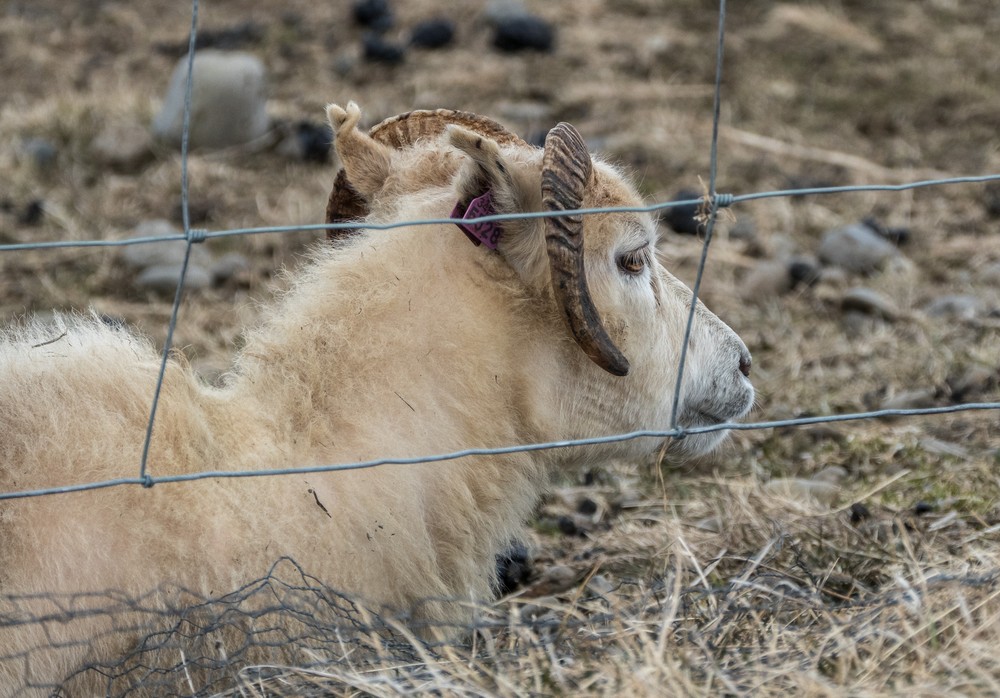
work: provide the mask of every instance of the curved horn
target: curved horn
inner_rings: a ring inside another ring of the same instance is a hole
[[[522,139],[492,119],[469,112],[446,109],[412,111],[384,120],[370,129],[369,136],[376,141],[396,149],[403,149],[412,145],[421,139],[432,138],[444,132],[448,125],[456,124],[493,140],[502,145],[527,145]],[[329,197],[326,212],[326,223],[338,223],[361,219],[369,213],[368,202],[356,191],[347,178],[342,168],[337,175]],[[351,234],[351,230],[340,229],[327,231],[327,239],[332,240]]]
[[[565,315],[574,338],[586,354],[600,367],[617,376],[625,376],[629,370],[629,363],[607,334],[590,295],[584,268],[583,221],[580,215],[545,218],[546,232],[546,245],[550,264],[553,292]],[[547,134],[544,146],[541,185],[543,203],[546,210],[554,212],[580,208],[585,189],[592,176],[592,163],[582,137],[569,123],[560,123]]]

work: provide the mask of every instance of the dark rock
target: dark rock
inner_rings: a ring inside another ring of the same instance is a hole
[[[587,516],[591,516],[597,513],[599,507],[596,502],[588,497],[584,497],[578,502],[577,509],[578,513]]]
[[[301,120],[296,126],[295,134],[300,148],[301,156],[304,161],[324,164],[329,162],[333,137],[332,130],[328,124]]]
[[[27,204],[18,218],[19,223],[26,226],[34,226],[41,222],[44,214],[44,202],[40,199],[34,199]]]
[[[852,524],[857,524],[862,521],[871,518],[871,513],[867,506],[860,502],[856,502],[850,506],[850,520]]]
[[[932,504],[925,501],[918,501],[913,507],[913,513],[918,516],[925,515],[931,513],[935,510],[935,506]]]
[[[410,44],[415,47],[427,49],[438,49],[448,46],[454,39],[454,24],[451,20],[444,18],[425,20],[414,26],[411,33]]]
[[[504,596],[514,592],[525,585],[533,575],[533,567],[528,548],[520,541],[513,541],[509,549],[497,558],[498,595]]]
[[[354,20],[359,24],[378,32],[384,32],[391,28],[394,23],[394,16],[388,0],[356,0],[352,9]]]
[[[383,63],[393,65],[402,63],[405,57],[405,51],[403,47],[397,44],[387,41],[377,34],[373,32],[368,32],[363,38],[363,54],[365,59],[369,61]]]
[[[985,187],[985,206],[988,214],[993,217],[1000,217],[1000,182],[992,182]]]
[[[557,527],[562,534],[568,536],[573,536],[578,534],[579,530],[575,522],[571,517],[563,515],[558,518],[557,523]]]
[[[874,217],[867,217],[860,222],[873,230],[879,235],[890,242],[898,246],[902,246],[908,243],[911,238],[911,231],[905,227],[890,227],[884,225]]]
[[[820,274],[820,267],[817,261],[812,256],[798,255],[789,259],[788,264],[788,275],[793,289],[800,285],[808,286],[812,286],[819,280]]]
[[[703,232],[704,226],[697,220],[701,206],[700,201],[699,203],[679,205],[668,208],[664,214],[664,219],[672,230],[680,234],[696,235]],[[683,188],[672,197],[673,201],[701,200],[702,196],[700,192]]]
[[[494,28],[493,45],[502,51],[509,52],[515,52],[525,50],[533,50],[547,52],[553,50],[555,37],[555,29],[550,23],[538,17],[530,15],[515,15],[497,21]]]

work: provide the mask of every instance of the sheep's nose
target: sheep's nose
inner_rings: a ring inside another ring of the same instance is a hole
[[[750,354],[746,349],[741,354],[739,365],[739,370],[744,376],[749,378],[751,372],[752,358]]]

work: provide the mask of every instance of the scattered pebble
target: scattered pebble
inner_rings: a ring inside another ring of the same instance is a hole
[[[266,111],[265,69],[260,60],[248,53],[207,50],[195,54],[193,76],[189,145],[193,148],[220,148],[243,144],[261,137],[268,131],[270,124]],[[153,136],[178,147],[181,143],[187,72],[187,56],[178,60],[161,108],[152,123]]]
[[[925,515],[931,513],[935,510],[935,506],[928,502],[921,500],[914,504],[913,509],[913,513],[918,516]]]
[[[528,50],[547,52],[553,50],[555,37],[555,29],[550,23],[536,16],[524,14],[499,20],[495,23],[494,30],[493,45],[502,51],[513,52]]]
[[[524,543],[520,541],[514,541],[504,555],[498,556],[497,563],[498,592],[501,596],[510,594],[524,586],[531,578],[533,571],[533,567],[530,554]]]
[[[793,289],[801,285],[808,286],[814,285],[820,279],[820,267],[818,262],[814,257],[807,255],[795,255],[790,258],[787,263],[788,273],[791,285]]]
[[[574,536],[579,534],[580,532],[573,518],[563,515],[558,517],[557,522],[557,527],[562,534],[568,536]]]
[[[933,317],[946,317],[956,319],[970,320],[981,314],[984,310],[983,302],[975,296],[959,294],[940,296],[929,303],[922,308],[926,314]]]
[[[936,398],[937,392],[934,388],[916,388],[909,390],[901,391],[886,399],[880,404],[880,409],[919,409],[935,406],[938,402]]]
[[[44,205],[44,201],[40,199],[32,199],[25,207],[18,217],[18,223],[25,226],[33,226],[40,223],[45,213]]]
[[[821,504],[829,505],[834,502],[840,491],[840,487],[833,483],[800,478],[777,478],[766,483],[763,488],[767,493],[798,501],[806,501],[813,500]]]
[[[891,321],[898,317],[899,311],[891,301],[883,295],[871,289],[863,287],[855,287],[845,292],[841,298],[841,309],[846,312],[852,311]]]
[[[872,515],[867,506],[860,502],[856,502],[850,506],[850,520],[852,524],[857,524],[867,519],[871,518]]]
[[[874,217],[867,217],[860,222],[870,228],[883,238],[897,246],[902,246],[908,244],[911,238],[911,232],[909,228],[903,227],[893,227],[884,225]]]
[[[152,148],[153,142],[149,131],[138,123],[130,122],[108,123],[91,142],[90,151],[96,162],[119,172],[126,173],[134,173],[141,169],[153,156]]]
[[[424,20],[413,27],[410,37],[410,44],[415,47],[426,49],[438,49],[446,47],[452,43],[455,31],[454,24],[451,20],[444,18]]]
[[[391,65],[402,63],[405,57],[405,51],[402,46],[384,39],[379,34],[372,32],[364,34],[363,41],[363,55],[365,59],[371,62],[385,63]]]
[[[181,273],[181,264],[163,264],[147,267],[136,277],[135,284],[137,288],[162,293],[173,293],[177,286]],[[195,263],[189,263],[184,279],[184,289],[190,291],[208,288],[212,282],[212,276],[207,270]]]
[[[388,0],[356,0],[353,5],[352,11],[355,22],[378,32],[385,32],[394,25],[394,16]]]
[[[587,583],[586,590],[592,594],[599,596],[603,596],[608,594],[614,590],[614,586],[605,576],[598,574],[594,574]]]
[[[57,159],[58,153],[56,146],[46,139],[37,137],[25,139],[21,146],[21,150],[24,156],[33,163],[36,168],[41,171],[46,171],[52,168],[55,164]]]
[[[701,203],[694,203],[670,207],[666,209],[663,218],[672,230],[680,234],[696,235],[703,232],[703,226],[697,219]],[[702,196],[701,192],[687,189],[683,189],[676,192],[670,200],[678,201],[700,200]]]
[[[599,508],[598,504],[592,499],[588,497],[582,497],[577,505],[577,512],[582,515],[587,516],[592,516],[598,512]]]
[[[823,263],[840,267],[851,272],[869,274],[881,269],[889,260],[899,254],[897,248],[868,226],[863,224],[854,224],[828,230],[822,237],[817,253],[819,258]]]
[[[332,132],[328,124],[304,120],[300,120],[289,130],[287,125],[283,127],[287,134],[276,148],[277,152],[292,159],[321,164],[330,162],[332,143]]]
[[[224,283],[240,273],[250,270],[250,262],[246,256],[238,252],[227,252],[215,260],[211,265],[209,270],[214,284],[220,284]]]

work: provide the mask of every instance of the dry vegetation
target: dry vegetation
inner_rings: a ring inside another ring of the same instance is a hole
[[[1000,692],[1000,478],[1000,433],[997,411],[741,433],[720,453],[699,463],[612,464],[599,473],[567,473],[541,508],[531,536],[539,579],[518,597],[482,612],[493,623],[471,645],[415,650],[403,666],[390,651],[373,665],[345,659],[244,684],[242,695],[388,694],[433,690],[449,694],[610,694],[995,695]],[[736,207],[714,241],[703,294],[707,303],[742,335],[753,352],[760,420],[865,410],[909,389],[926,389],[935,403],[998,399],[1000,290],[983,272],[1000,261],[1000,189],[977,185],[765,201]],[[457,44],[441,52],[412,52],[396,67],[355,62],[360,33],[340,3],[284,2],[279,10],[242,0],[203,6],[201,27],[218,29],[253,20],[264,29],[243,48],[264,58],[273,80],[270,110],[276,117],[319,119],[325,102],[358,99],[374,120],[413,108],[447,106],[488,113],[528,136],[562,119],[572,121],[595,147],[634,170],[650,198],[665,200],[707,175],[716,13],[703,2],[529,3],[560,28],[554,54],[503,55],[493,50],[478,5],[456,14]],[[1000,173],[1000,16],[992,0],[909,2],[810,4],[734,3],[727,28],[719,190],[737,193],[815,184],[896,183],[932,176]],[[0,23],[4,99],[0,107],[0,243],[122,237],[143,219],[178,216],[180,160],[166,148],[136,174],[115,174],[93,161],[90,142],[111,121],[148,123],[178,54],[156,48],[183,44],[190,19],[185,3],[154,1],[63,3],[9,3]],[[333,168],[291,161],[276,152],[234,149],[190,158],[194,224],[211,229],[320,222]],[[0,320],[51,308],[95,308],[163,339],[170,299],[137,293],[113,250],[0,252]],[[253,267],[231,283],[186,297],[175,341],[207,375],[223,366],[278,272],[320,236],[299,233],[232,238],[207,244],[245,253]],[[760,260],[794,250],[812,254],[824,229],[870,216],[912,232],[903,262],[870,278],[850,278],[764,298],[751,296],[742,282]],[[851,318],[838,308],[842,289],[857,283],[884,292],[902,311],[896,321]],[[809,478],[835,465],[833,500],[777,496],[766,484],[776,478]],[[927,316],[922,307],[949,292],[977,295],[988,310],[972,320]],[[691,282],[701,243],[665,230],[661,250],[681,277]],[[397,30],[446,11],[444,4],[417,0],[397,4]],[[22,150],[25,138],[42,137],[58,146],[55,165],[41,171]],[[40,221],[23,225],[20,212],[35,198],[44,202]],[[753,238],[729,233],[752,222]]]

